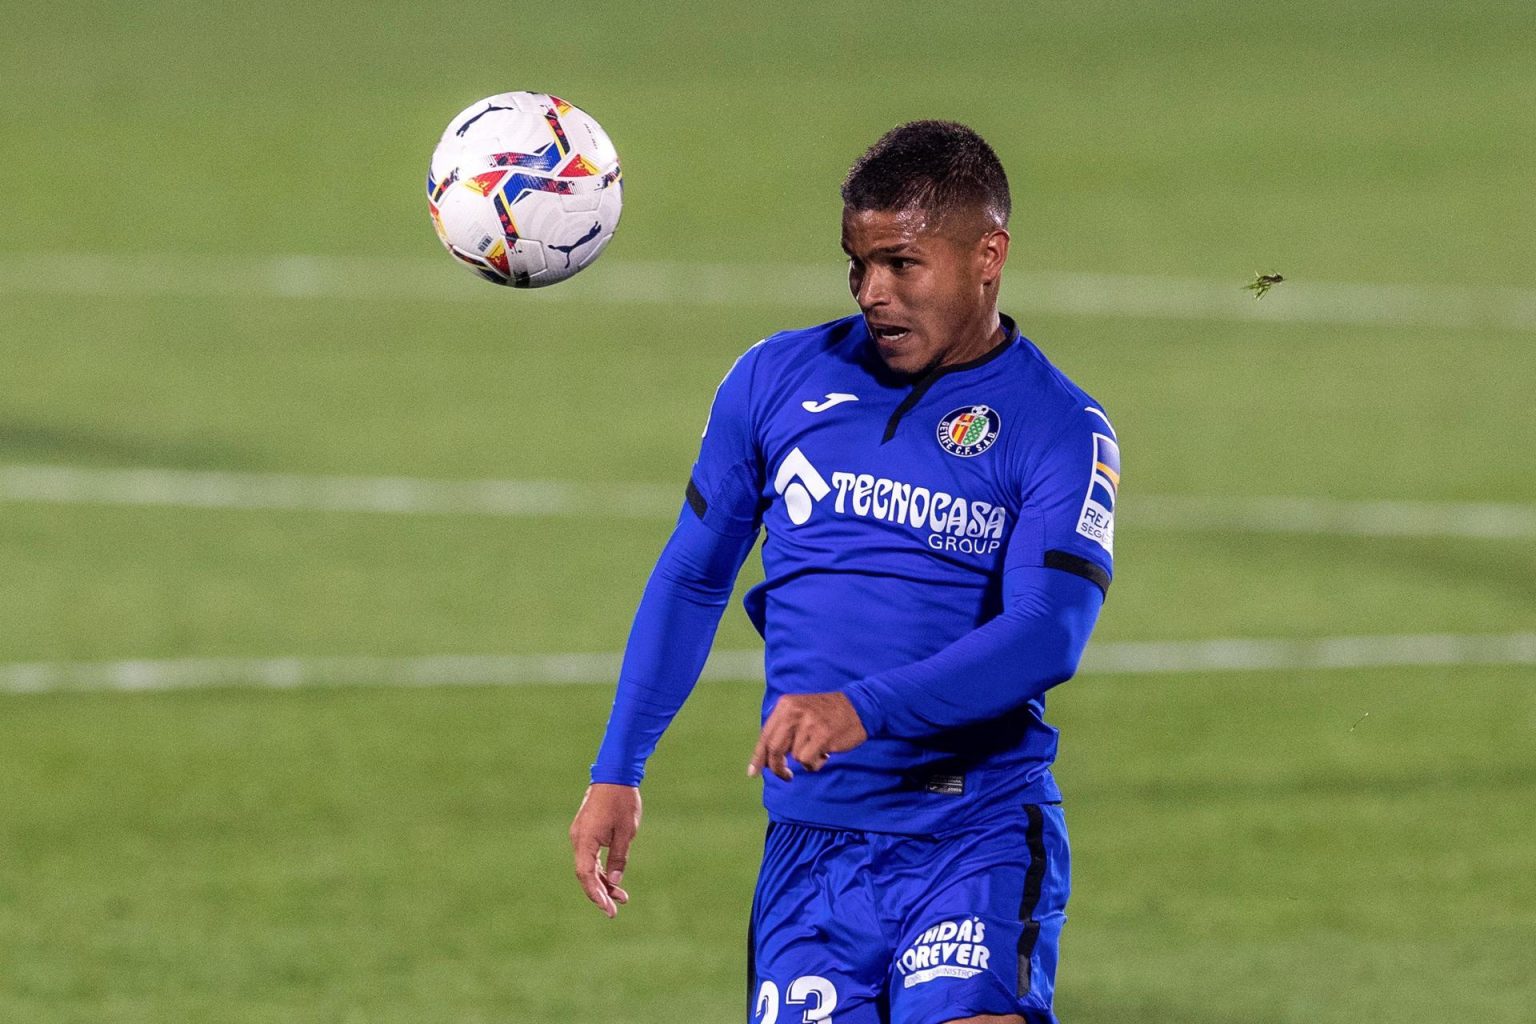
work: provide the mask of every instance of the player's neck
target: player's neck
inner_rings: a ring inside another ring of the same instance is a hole
[[[995,306],[991,306],[988,310],[963,332],[945,352],[933,369],[962,364],[980,358],[1005,341],[1007,333]]]

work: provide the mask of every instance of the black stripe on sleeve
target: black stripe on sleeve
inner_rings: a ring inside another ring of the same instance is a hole
[[[1111,576],[1105,569],[1088,559],[1060,550],[1050,550],[1044,554],[1044,567],[1068,572],[1088,580],[1100,588],[1106,595],[1111,582]]]
[[[1018,944],[1018,973],[1017,994],[1021,997],[1028,995],[1032,982],[1032,959],[1040,930],[1040,923],[1034,916],[1040,900],[1046,868],[1046,858],[1043,835],[1043,815],[1038,805],[1028,804],[1024,807],[1027,816],[1026,841],[1029,859],[1019,913],[1023,927]]]
[[[686,489],[686,499],[689,506],[700,520],[704,519],[708,509],[707,501],[697,486],[694,480],[690,477]]]

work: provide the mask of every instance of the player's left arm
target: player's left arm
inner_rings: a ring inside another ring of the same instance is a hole
[[[829,754],[851,749],[871,736],[919,738],[990,720],[1017,708],[1075,674],[1113,576],[1112,547],[1113,515],[1120,468],[1118,447],[1108,423],[1097,410],[1079,414],[1047,449],[1025,487],[1023,511],[1005,551],[1002,613],[928,658],[865,678],[837,692],[786,696],[779,700],[763,729],[748,773],[765,767],[788,779],[787,754],[812,771],[821,768]]]
[[[1079,412],[1043,454],[1025,486],[1024,508],[1009,540],[1004,562],[1002,613],[927,659],[868,677],[845,688],[845,693],[869,735],[916,738],[987,721],[1017,708],[1075,674],[1111,583],[1114,512],[1120,472],[1119,447],[1107,420],[1097,409]]]

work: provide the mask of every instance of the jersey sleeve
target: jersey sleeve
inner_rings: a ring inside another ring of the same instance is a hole
[[[591,775],[592,782],[639,786],[649,756],[697,682],[738,572],[756,540],[759,522],[760,471],[750,405],[755,348],[739,358],[718,389],[686,490],[687,503],[645,587],[625,649],[612,710]]]
[[[1009,550],[1009,567],[1036,566],[1066,571],[1089,580],[1106,594],[1114,574],[1113,555],[1114,520],[1121,465],[1118,441],[1107,417],[1098,407],[1087,406],[1076,412],[1027,469],[1020,484],[1024,502]]]
[[[1113,430],[1099,409],[1075,416],[1045,448],[1021,482],[1022,512],[1004,554],[1001,613],[927,659],[864,678],[843,689],[869,736],[917,739],[990,720],[1016,709],[1075,674],[1111,581],[1114,501],[1119,481],[1119,453]]]
[[[688,504],[698,519],[715,532],[730,536],[754,535],[759,525],[763,470],[752,402],[752,382],[762,345],[761,341],[738,358],[718,386],[700,445],[699,455],[692,468],[686,491]]]
[[[869,736],[917,739],[991,720],[1019,707],[1074,675],[1102,606],[1103,592],[1086,578],[1041,567],[1022,566],[1005,573],[1003,612],[927,659],[861,679],[843,689]]]
[[[591,776],[591,782],[639,786],[647,760],[698,680],[740,567],[753,546],[755,534],[734,537],[715,532],[700,522],[691,510],[685,507],[645,587],[626,646],[610,716]]]

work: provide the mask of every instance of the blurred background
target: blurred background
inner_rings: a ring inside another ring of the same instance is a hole
[[[1108,406],[1126,453],[1115,586],[1082,674],[1051,696],[1076,864],[1057,1006],[1068,1022],[1529,1021],[1536,1002],[1536,742],[1536,482],[1531,475],[1536,371],[1536,8],[1526,2],[813,4],[278,5],[5,3],[0,50],[0,145],[8,175],[0,263],[0,1019],[36,1022],[740,1021],[746,917],[764,817],[742,769],[756,733],[758,644],[738,606],[726,613],[712,670],[651,763],[647,818],[627,877],[635,902],[609,923],[572,882],[564,836],[599,738],[631,612],[676,510],[713,386],[740,351],[767,333],[852,312],[838,242],[839,182],[850,161],[891,125],[920,116],[965,120],[993,142],[1011,175],[1016,209],[1004,306],[1048,355]],[[544,293],[495,289],[439,249],[421,192],[429,153],[450,116],[480,97],[512,88],[558,93],[601,120],[623,157],[626,208],[617,238],[593,269]],[[1262,303],[1241,289],[1258,271],[1287,277]]]

